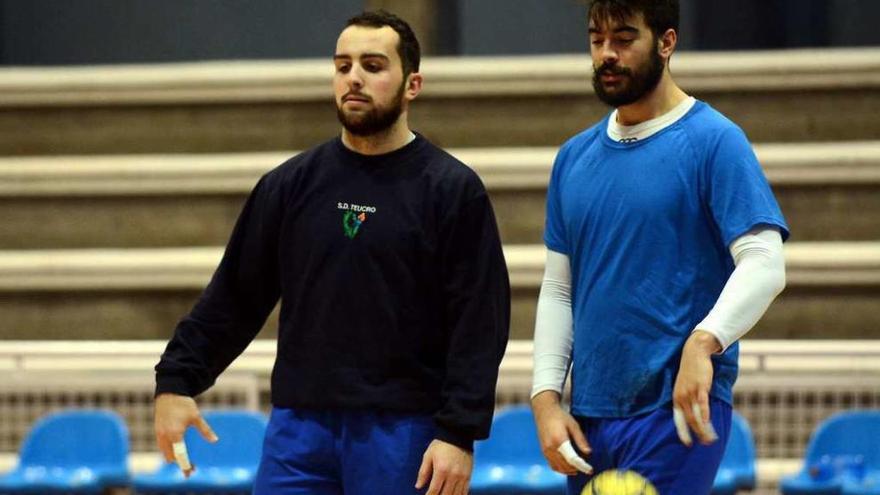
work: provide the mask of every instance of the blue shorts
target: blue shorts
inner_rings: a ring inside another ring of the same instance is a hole
[[[419,491],[414,488],[424,452],[434,438],[435,427],[431,416],[358,411],[311,411],[273,408],[266,433],[260,466],[256,478],[253,495],[400,495],[424,493],[428,488]]]
[[[587,438],[593,453],[586,459],[594,467],[594,474],[611,469],[636,471],[654,484],[660,495],[708,495],[721,461],[730,431],[732,410],[730,405],[718,399],[710,398],[710,419],[720,439],[710,445],[705,446],[697,442],[696,434],[691,433],[695,443],[689,448],[683,445],[677,435],[673,420],[671,403],[654,411],[629,418],[576,418]],[[568,478],[568,495],[578,495],[591,477],[581,474]]]

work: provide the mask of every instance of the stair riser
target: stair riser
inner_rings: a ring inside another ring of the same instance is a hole
[[[6,107],[0,110],[0,155],[255,151],[268,150],[305,149],[338,134],[339,128],[332,100],[299,102],[174,104],[152,105]],[[592,125],[609,111],[592,94],[557,94],[472,97],[435,97],[425,94],[412,106],[411,126],[443,147],[514,146],[557,146],[573,135]],[[753,142],[802,142],[873,139],[880,135],[880,88],[838,89],[758,91],[705,91],[695,93],[741,126]]]
[[[0,248],[5,249],[75,248],[100,247],[164,247],[225,245],[245,198],[243,194],[228,195],[193,195],[116,197],[0,198],[0,217],[4,226],[0,231]],[[793,234],[793,241],[874,240],[880,232],[880,184],[874,185],[793,186],[777,187],[775,191]],[[504,244],[542,244],[545,209],[545,191],[533,190],[494,190],[490,192]]]
[[[93,291],[5,293],[0,300],[0,314],[4,314],[1,335],[5,339],[165,339],[169,337],[180,317],[188,312],[199,293],[193,290],[168,290],[164,291]],[[857,288],[833,287],[805,287],[789,286],[749,335],[755,338],[780,339],[818,338],[833,339],[880,338],[880,313],[877,308],[880,286]],[[531,339],[533,335],[537,288],[513,288],[511,339]],[[267,321],[261,337],[275,337],[277,328],[277,310]]]

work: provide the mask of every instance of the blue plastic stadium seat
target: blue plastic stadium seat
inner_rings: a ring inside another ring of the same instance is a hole
[[[528,406],[514,406],[498,413],[493,422],[490,438],[475,445],[475,468],[472,476],[470,492],[473,495],[560,495],[565,493],[566,479],[564,475],[552,471],[542,454],[532,414]]]
[[[97,494],[109,487],[128,486],[130,479],[127,466],[127,458],[129,449],[127,428],[119,416],[109,411],[73,410],[50,414],[37,422],[24,440],[17,466],[8,474],[0,478],[0,494],[37,494],[68,493]]]
[[[262,452],[262,444],[267,422],[266,418],[263,414],[247,411],[211,411],[204,414],[204,418],[211,426],[220,439],[217,443],[212,444],[203,439],[194,428],[189,428],[184,436],[190,460],[196,470],[186,479],[175,463],[165,463],[154,473],[134,476],[135,493],[145,494],[216,493],[250,493],[252,488]]]
[[[784,495],[866,495],[871,494],[880,495],[880,411],[854,411],[834,415],[819,426],[813,436],[807,449],[804,465],[800,472],[781,481],[780,488]]]
[[[866,473],[865,477],[860,480],[848,480],[844,481],[841,491],[841,495],[880,495],[880,470],[875,469],[873,471]]]
[[[740,415],[734,411],[732,417],[731,430],[727,445],[717,474],[713,484],[712,495],[733,495],[739,490],[753,490],[756,485],[756,471],[755,466],[756,458],[754,442],[751,430],[746,420]]]

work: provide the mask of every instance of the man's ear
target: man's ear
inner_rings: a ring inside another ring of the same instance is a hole
[[[658,38],[658,52],[663,58],[668,59],[671,57],[677,45],[677,32],[673,29],[670,28],[659,37]]]
[[[415,99],[420,93],[422,89],[423,81],[423,76],[419,73],[415,72],[410,74],[407,78],[406,85],[404,93],[406,99],[411,100]]]

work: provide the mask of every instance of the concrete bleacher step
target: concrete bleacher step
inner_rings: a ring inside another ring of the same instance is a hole
[[[175,247],[225,244],[247,193],[261,174],[285,160],[292,152],[251,153],[17,157],[0,158],[0,246],[10,249],[122,247]],[[861,142],[756,144],[755,148],[791,226],[795,241],[857,241],[878,239],[880,235],[880,141]],[[491,195],[505,244],[540,244],[543,229],[546,188],[556,149],[547,147],[454,149],[450,150],[478,171]]]
[[[189,309],[218,262],[223,249],[216,247],[199,248],[0,251],[0,314],[4,315],[0,327],[0,335],[6,339],[163,339],[169,336],[177,320]],[[751,334],[757,338],[880,338],[880,314],[877,310],[877,301],[880,296],[880,242],[789,243],[786,247],[788,287]],[[532,336],[536,299],[543,271],[545,251],[541,245],[506,246],[505,252],[511,276],[513,303],[511,338],[528,339]],[[263,335],[269,337],[274,335],[277,317],[271,316]]]
[[[105,67],[0,68],[0,155],[253,151],[303,149],[339,132],[331,97],[332,63],[327,60],[239,62],[213,62]],[[880,130],[880,48],[847,48],[748,52],[678,53],[673,63],[673,73],[683,89],[712,104],[742,126],[754,142],[854,140],[877,138]],[[589,60],[585,54],[547,56],[427,58],[424,62],[425,90],[412,110],[413,127],[446,147],[506,146],[555,146],[608,112],[592,93]]]

